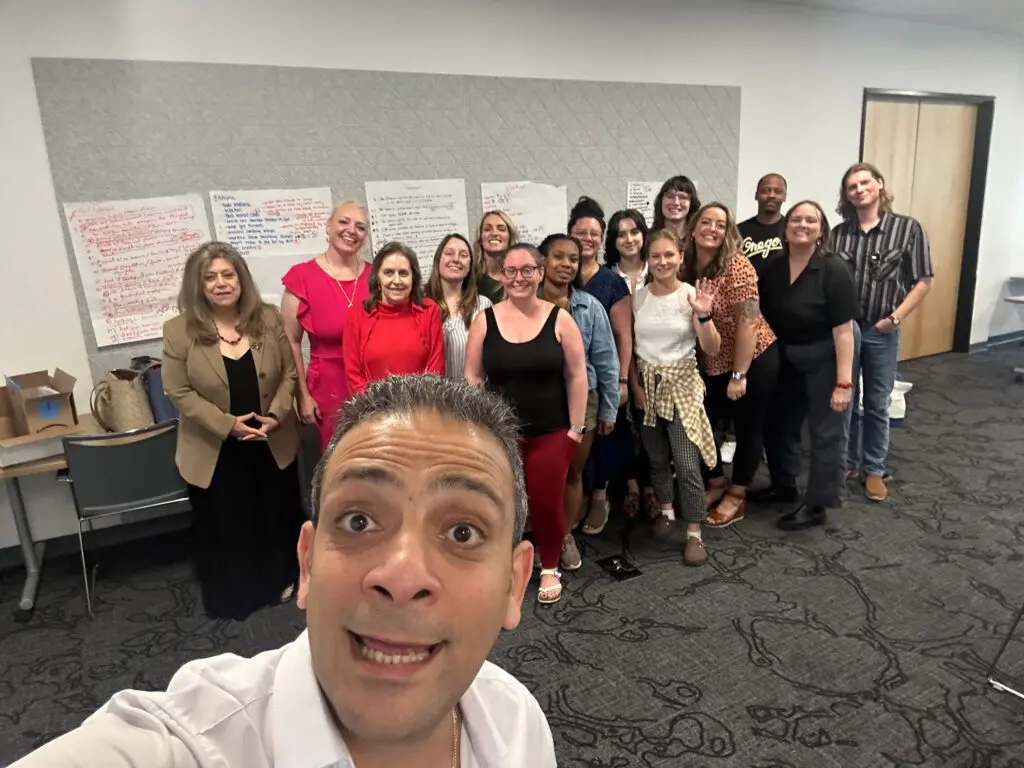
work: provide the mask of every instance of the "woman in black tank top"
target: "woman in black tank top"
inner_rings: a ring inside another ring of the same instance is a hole
[[[542,565],[538,600],[543,603],[555,603],[561,596],[560,574],[557,567],[566,531],[562,501],[570,461],[583,435],[588,384],[582,336],[568,312],[538,298],[537,289],[543,278],[540,255],[533,246],[519,244],[508,250],[501,272],[507,299],[477,316],[471,326],[466,352],[466,380],[473,384],[486,387],[502,395],[515,409],[521,422],[523,458],[532,527]]]
[[[485,386],[501,395],[515,407],[522,425],[521,430],[524,437],[532,437],[556,431],[567,431],[570,426],[567,391],[565,386],[563,349],[555,331],[559,308],[552,304],[546,321],[538,334],[531,340],[519,343],[508,342],[502,335],[495,321],[493,307],[486,310],[487,331],[483,342],[482,363],[486,378]]]

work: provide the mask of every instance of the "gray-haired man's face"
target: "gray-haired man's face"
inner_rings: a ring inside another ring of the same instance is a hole
[[[522,598],[532,567],[532,544],[511,545],[515,524],[515,496],[511,468],[500,444],[489,433],[426,410],[409,416],[376,418],[357,425],[339,442],[325,467],[317,527],[307,522],[299,542],[300,574],[299,605],[306,609],[314,670],[344,729],[365,740],[398,741],[436,726],[446,716],[474,679],[502,627],[512,629],[519,623]]]

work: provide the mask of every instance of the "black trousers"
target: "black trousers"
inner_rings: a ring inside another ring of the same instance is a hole
[[[747,388],[745,396],[734,402],[727,397],[727,389],[731,376],[731,372],[715,376],[706,376],[705,410],[713,426],[731,420],[736,439],[736,450],[732,465],[732,485],[748,486],[753,479],[761,460],[764,444],[764,427],[766,416],[774,395],[779,371],[779,343],[773,343],[752,361],[747,374]],[[706,477],[713,479],[723,477],[721,454],[719,449],[715,468],[705,471]]]
[[[830,338],[813,344],[780,345],[780,367],[775,396],[770,407],[765,434],[765,447],[773,486],[795,488],[801,464],[801,440],[803,424],[806,420],[810,437],[810,460],[808,480],[804,500],[807,505],[828,508],[841,506],[841,491],[845,485],[846,451],[852,410],[850,405],[842,413],[831,410],[831,399],[836,383],[836,359],[834,341]],[[856,367],[857,348],[855,344],[854,371]]]

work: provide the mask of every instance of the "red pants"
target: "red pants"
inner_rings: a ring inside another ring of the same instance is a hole
[[[566,534],[563,500],[568,470],[577,445],[567,434],[568,430],[559,431],[522,439],[520,446],[523,459],[531,525],[536,546],[539,551],[543,568],[554,569],[558,567],[562,543]]]

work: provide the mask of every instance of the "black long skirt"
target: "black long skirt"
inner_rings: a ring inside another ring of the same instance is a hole
[[[297,583],[298,565],[296,550],[299,531],[306,517],[301,508],[297,463],[279,469],[266,442],[242,442],[229,437],[224,442],[209,489],[189,485],[193,523],[195,568],[200,583],[204,610],[213,617],[241,620],[263,607],[280,603],[285,588]]]

